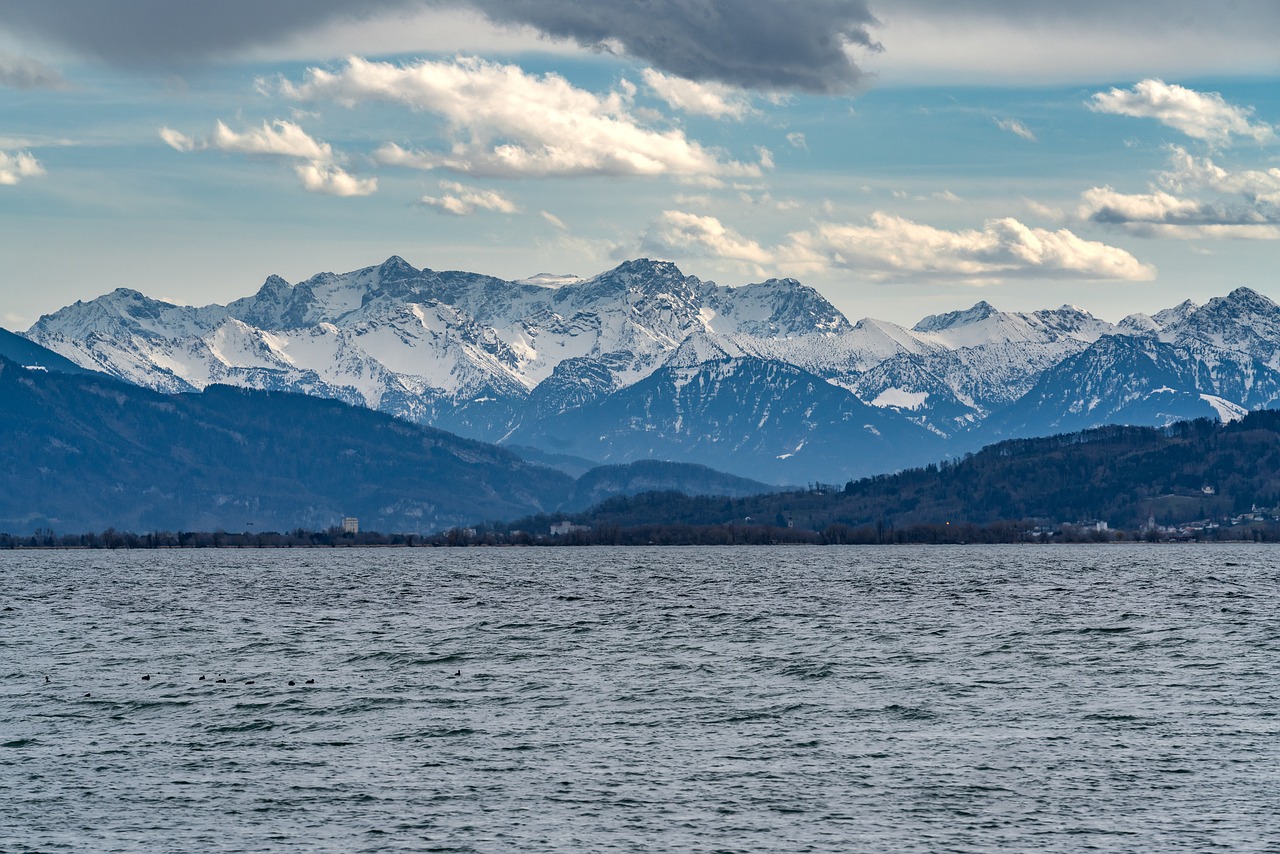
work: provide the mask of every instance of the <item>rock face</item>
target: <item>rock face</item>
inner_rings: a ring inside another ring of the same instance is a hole
[[[672,263],[639,259],[587,279],[548,273],[513,282],[473,273],[419,269],[394,256],[382,264],[343,274],[322,273],[294,285],[272,275],[255,294],[223,306],[177,307],[124,288],[40,318],[25,337],[83,366],[161,392],[195,391],[216,383],[329,397],[477,438],[611,462],[654,458],[702,463],[775,483],[833,482],[972,450],[992,436],[1036,435],[1118,421],[1159,424],[1194,413],[1233,418],[1239,411],[1269,407],[1280,397],[1280,307],[1243,287],[1202,307],[1189,302],[1151,315],[1133,315],[1115,326],[1073,306],[1027,313],[1003,313],[984,301],[965,311],[929,316],[911,329],[867,318],[853,325],[821,295],[791,278],[727,288],[686,275]]]

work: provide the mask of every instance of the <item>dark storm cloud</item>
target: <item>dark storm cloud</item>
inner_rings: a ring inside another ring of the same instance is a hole
[[[662,70],[693,80],[713,80],[747,88],[828,92],[844,90],[856,83],[861,73],[844,48],[849,45],[878,49],[866,27],[876,22],[863,0],[800,0],[786,3],[775,0],[612,0],[583,3],[578,0],[473,0],[473,4],[495,21],[527,24],[551,36],[568,38],[587,46],[618,41],[628,53]]]
[[[244,0],[208,0],[199,3],[180,0],[6,0],[0,4],[0,28],[62,46],[114,64],[128,66],[168,66],[198,63],[239,47],[267,44],[342,16],[368,16],[384,10],[415,5],[414,0]]]
[[[420,0],[277,0],[151,0],[5,0],[0,5],[0,28],[25,36],[63,46],[116,65],[131,67],[186,65],[210,59],[240,47],[268,44],[341,17],[363,19],[387,10],[422,4]]]
[[[268,44],[342,17],[370,16],[428,5],[473,8],[498,23],[527,25],[549,36],[570,39],[586,47],[619,45],[625,52],[663,71],[698,81],[714,80],[753,89],[828,92],[847,90],[859,81],[860,71],[845,49],[848,45],[877,48],[866,27],[875,22],[865,0],[591,0],[311,0],[224,0],[196,3],[167,0],[8,0],[0,5],[0,28],[55,43],[121,66],[180,65],[207,60],[238,48]]]

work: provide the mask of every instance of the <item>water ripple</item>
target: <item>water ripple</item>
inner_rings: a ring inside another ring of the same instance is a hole
[[[1280,637],[1271,611],[1280,589],[1280,549],[1242,546],[356,550],[0,553],[0,851],[552,851],[1280,851]]]

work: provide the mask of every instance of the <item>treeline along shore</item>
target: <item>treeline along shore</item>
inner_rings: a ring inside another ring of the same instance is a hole
[[[498,530],[492,527],[456,528],[430,535],[386,534],[376,532],[344,533],[339,529],[281,532],[123,532],[110,529],[100,532],[57,535],[46,530],[25,537],[0,532],[0,550],[268,549],[317,548],[545,547],[622,546],[878,545],[1063,543],[1172,542],[1280,542],[1280,525],[1267,523],[1193,530],[1155,528],[1129,531],[1069,525],[1050,530],[1019,523],[979,524],[943,524],[898,527],[830,525],[821,530],[750,524],[604,526],[588,529],[583,527],[562,534],[532,533],[521,530]]]
[[[0,548],[264,548],[390,546],[853,544],[1168,541],[1280,541],[1280,411],[1258,411],[1225,425],[1202,419],[1163,427],[1104,427],[1046,438],[1007,440],[960,459],[834,485],[815,483],[803,488],[741,496],[692,496],[670,489],[610,497],[581,512],[544,513],[503,522],[478,522],[429,534],[354,533],[338,528],[231,533],[224,530],[135,533],[109,528],[99,533],[56,534],[46,526],[29,535],[0,534]]]

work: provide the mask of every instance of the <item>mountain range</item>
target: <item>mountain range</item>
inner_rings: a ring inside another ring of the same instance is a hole
[[[36,358],[21,364],[0,355],[0,532],[120,530],[288,531],[298,527],[325,529],[352,515],[371,531],[421,533],[532,513],[581,509],[609,497],[655,490],[743,496],[770,490],[766,484],[720,473],[699,465],[646,461],[629,465],[597,467],[575,478],[549,467],[528,462],[502,448],[336,401],[301,395],[212,385],[199,392],[163,394],[101,375],[69,373],[46,366],[52,354],[27,351]]]
[[[256,293],[224,305],[178,306],[123,288],[42,317],[23,335],[79,366],[163,393],[193,392],[218,384],[331,398],[538,456],[611,464],[653,459],[699,463],[773,484],[828,483],[920,465],[1010,438],[1045,435],[1111,423],[1161,425],[1199,416],[1231,420],[1280,400],[1280,306],[1250,289],[1110,323],[1074,306],[1031,312],[1001,312],[983,300],[969,309],[926,317],[911,328],[869,318],[853,323],[816,291],[789,277],[729,288],[686,275],[672,263],[637,259],[590,278],[542,275],[514,282],[468,272],[421,270],[394,256],[383,263],[344,274],[322,273],[294,285],[271,275]]]
[[[979,535],[971,526],[992,526],[1003,529],[996,539],[1023,540],[1028,529],[1070,527],[1089,531],[1099,539],[1115,539],[1116,531],[1154,533],[1151,525],[1199,527],[1202,536],[1217,537],[1216,525],[1242,524],[1231,538],[1276,534],[1275,515],[1280,504],[1280,411],[1259,411],[1224,424],[1201,419],[1161,427],[1109,426],[1054,436],[998,442],[962,460],[849,482],[839,489],[802,489],[735,499],[656,492],[610,498],[584,512],[569,516],[571,523],[591,527],[576,538],[583,542],[635,541],[724,542],[710,528],[732,526],[748,539],[750,525],[823,533],[820,542],[952,542]],[[547,526],[544,520],[520,519],[508,526],[528,531]],[[657,534],[655,527],[683,529]]]

